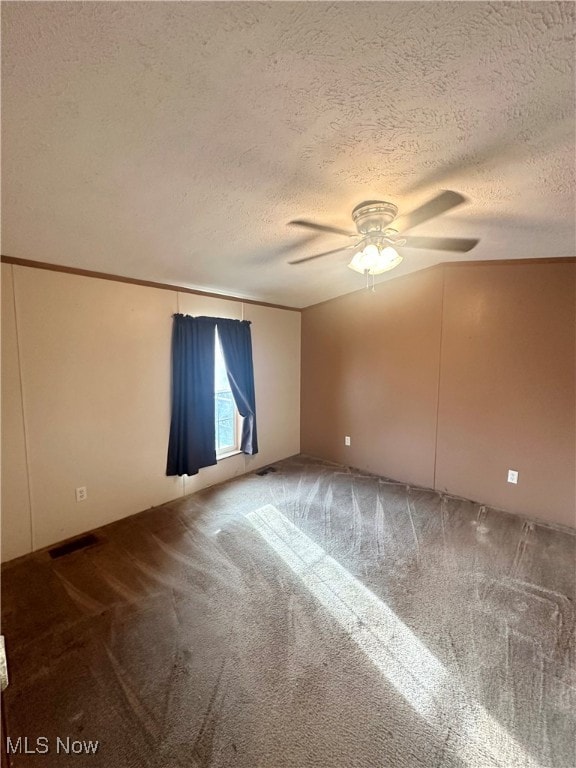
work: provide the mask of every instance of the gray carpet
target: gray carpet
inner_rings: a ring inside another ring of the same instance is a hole
[[[47,737],[47,754],[11,755],[11,766],[118,768],[233,766],[240,768],[434,768],[438,767],[573,768],[576,691],[574,619],[576,536],[493,510],[301,457],[277,463],[275,473],[246,476],[98,530],[101,544],[52,561],[45,552],[10,563],[3,571],[3,622],[12,682],[3,697],[9,737]],[[96,754],[66,754],[56,738],[99,742]]]

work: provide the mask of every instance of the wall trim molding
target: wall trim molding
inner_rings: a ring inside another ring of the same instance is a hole
[[[377,283],[376,286],[381,286],[393,280],[404,280],[423,273],[446,268],[496,266],[527,265],[532,265],[556,263],[563,263],[565,264],[576,263],[576,256],[574,257],[552,257],[517,259],[479,260],[473,260],[441,262],[406,274],[402,274]],[[325,304],[343,299],[366,290],[364,287],[350,292],[303,307],[300,311],[305,311]]]
[[[266,307],[291,311],[300,313],[303,309],[230,295],[183,287],[176,285],[144,280],[106,273],[31,260],[2,255],[0,259],[1,263],[64,273],[87,277],[119,282],[154,288],[198,295],[225,300]]]
[[[360,291],[355,291],[300,308],[240,297],[223,293],[217,293],[170,284],[144,280],[118,275],[43,262],[2,255],[0,262],[14,265],[119,282],[172,291],[193,294],[254,305],[291,311],[300,313],[305,310],[343,297]],[[420,270],[390,279],[403,279],[423,271],[427,271],[447,267],[453,268],[462,266],[469,267],[493,265],[505,266],[516,265],[560,263],[576,263],[576,257],[556,257],[524,259],[474,260],[442,262]]]
[[[442,263],[436,266],[454,267],[461,266],[477,266],[498,265],[507,266],[520,264],[521,265],[546,264],[553,263],[576,263],[576,256],[571,257],[545,257],[533,258],[511,259],[479,260],[451,261]]]

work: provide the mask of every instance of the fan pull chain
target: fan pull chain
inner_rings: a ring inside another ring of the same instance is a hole
[[[375,277],[373,273],[372,275],[372,283],[370,287],[370,281],[369,279],[370,273],[368,269],[365,270],[366,282],[366,289],[375,292]]]

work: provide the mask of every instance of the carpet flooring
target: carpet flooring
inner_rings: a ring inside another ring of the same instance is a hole
[[[52,560],[46,551],[14,561],[3,569],[2,615],[11,683],[3,695],[12,766],[111,768],[308,768],[574,768],[576,697],[574,610],[576,536],[508,514],[301,456],[277,463],[275,473],[247,475],[97,530],[98,543]],[[28,736],[28,755],[17,737]]]

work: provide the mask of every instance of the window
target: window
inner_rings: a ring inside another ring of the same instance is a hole
[[[178,313],[173,316],[172,350],[172,406],[166,472],[168,476],[196,475],[201,468],[216,465],[219,459],[238,454],[254,455],[258,453],[258,444],[256,424],[256,404],[250,321],[202,316],[194,317]],[[238,409],[231,391],[222,354],[225,348],[239,408]]]
[[[218,458],[238,450],[239,444],[238,438],[239,434],[239,416],[230,387],[220,341],[217,330],[216,329],[215,346],[215,414],[216,436],[216,453]]]

